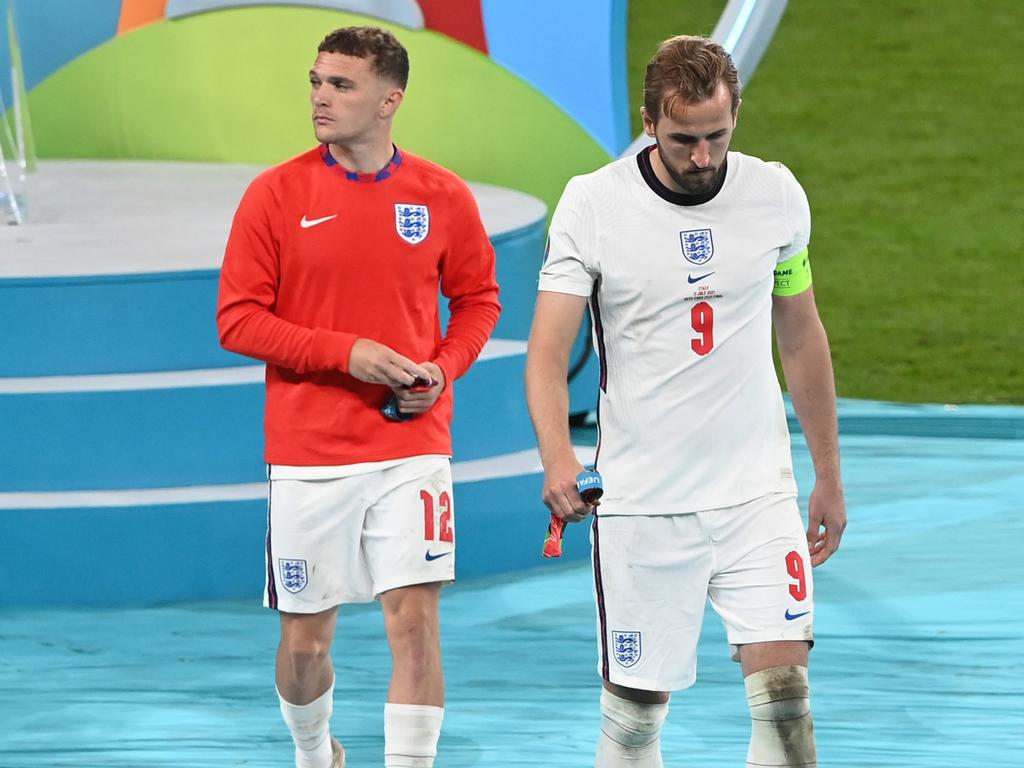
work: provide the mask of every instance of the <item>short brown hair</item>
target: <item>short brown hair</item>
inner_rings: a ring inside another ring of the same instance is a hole
[[[739,103],[740,86],[738,73],[731,57],[721,45],[707,38],[683,35],[670,38],[661,43],[647,66],[644,93],[644,106],[651,120],[656,122],[661,115],[669,112],[677,99],[682,99],[684,103],[692,103],[712,98],[716,92],[719,82],[723,82],[731,93],[732,112],[735,116]]]
[[[372,57],[372,68],[377,75],[393,82],[404,90],[407,84],[409,71],[408,52],[391,32],[377,27],[344,27],[335,30],[328,34],[318,47],[318,53],[334,53],[361,58]]]

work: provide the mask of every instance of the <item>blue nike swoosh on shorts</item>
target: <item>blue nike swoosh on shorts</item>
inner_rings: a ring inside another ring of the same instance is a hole
[[[428,550],[425,555],[425,559],[428,561],[432,561],[453,553],[449,552],[451,551],[437,554],[433,554]]]
[[[790,621],[797,619],[810,613],[810,611],[806,611],[799,613],[791,614],[787,608],[785,615],[785,619]]]

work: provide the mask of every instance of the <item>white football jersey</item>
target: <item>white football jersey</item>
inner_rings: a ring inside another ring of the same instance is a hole
[[[605,493],[600,511],[605,514],[678,514],[731,506],[771,493],[796,493],[786,416],[771,351],[771,317],[774,267],[807,247],[810,233],[810,210],[803,190],[787,167],[729,151],[724,183],[711,199],[698,203],[669,191],[654,178],[646,150],[569,181],[551,222],[547,257],[540,276],[539,290],[590,297],[594,342],[600,361],[598,469],[603,476]]]

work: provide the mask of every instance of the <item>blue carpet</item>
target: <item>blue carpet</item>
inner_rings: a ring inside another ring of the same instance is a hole
[[[1020,768],[1024,760],[1024,566],[1017,550],[1024,537],[1024,440],[858,434],[842,439],[850,524],[840,553],[816,572],[816,645],[810,666],[820,765],[832,768]],[[277,710],[272,665],[278,623],[254,598],[245,604],[195,604],[131,610],[7,610],[0,612],[0,761],[2,768],[140,766],[290,766],[292,747]],[[449,698],[438,767],[479,766],[591,766],[598,725],[594,616],[588,566],[538,563],[538,568],[512,577],[464,582],[445,590],[442,619]],[[739,667],[729,661],[723,629],[710,612],[701,643],[697,686],[674,697],[663,739],[666,766],[742,766],[748,722]],[[347,744],[350,767],[382,765],[382,711],[390,662],[378,609],[365,605],[342,614],[334,654],[338,674],[333,731]],[[801,488],[809,489],[809,461],[804,447],[794,446]],[[583,527],[567,535],[586,536]]]

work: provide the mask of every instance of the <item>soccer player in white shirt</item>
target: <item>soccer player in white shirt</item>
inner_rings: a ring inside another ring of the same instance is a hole
[[[695,682],[697,641],[707,597],[721,618],[745,679],[752,720],[747,766],[815,766],[807,668],[813,637],[812,569],[837,551],[846,521],[839,463],[835,395],[828,341],[815,307],[808,257],[810,214],[804,191],[786,167],[728,150],[740,105],[737,71],[724,48],[705,38],[682,36],[665,40],[647,67],[643,120],[655,146],[570,181],[554,214],[529,346],[525,386],[545,471],[543,500],[554,515],[574,523],[593,513],[592,539],[600,656],[602,728],[597,754],[597,768],[662,766],[659,737],[671,693]],[[574,478],[582,469],[570,446],[566,376],[570,351],[588,302],[600,361],[598,468],[606,490],[598,509],[583,503]],[[770,347],[773,323],[789,391],[811,453],[816,475],[805,531],[796,502],[788,429]]]

